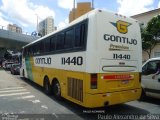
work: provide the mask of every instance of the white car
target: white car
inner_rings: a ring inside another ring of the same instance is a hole
[[[143,87],[142,92],[142,98],[141,96],[142,100],[145,96],[155,97],[153,98],[159,98],[160,100],[160,57],[156,58],[154,58],[150,59],[143,64],[142,69],[142,89]]]

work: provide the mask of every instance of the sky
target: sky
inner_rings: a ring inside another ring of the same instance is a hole
[[[38,17],[38,22],[39,22],[45,19],[46,17],[51,16],[54,18],[54,22],[55,26],[57,26],[58,29],[63,27],[68,24],[68,16],[70,11],[73,7],[73,0],[0,0],[0,29],[6,29],[8,24],[16,24],[22,28],[24,34],[25,33],[30,34],[31,32],[36,31],[37,19]],[[94,8],[103,9],[103,10],[112,11],[126,16],[130,16],[149,11],[155,9],[160,8],[160,0],[94,0]],[[80,0],[76,0],[76,4],[78,2],[91,2],[92,0]]]

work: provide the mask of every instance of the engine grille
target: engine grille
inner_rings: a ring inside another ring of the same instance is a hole
[[[69,96],[79,101],[83,102],[83,80],[72,78],[68,77],[70,78],[67,78],[68,82],[67,80],[68,84],[68,96]]]

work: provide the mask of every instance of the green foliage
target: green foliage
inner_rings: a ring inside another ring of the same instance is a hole
[[[159,36],[160,38],[160,15],[157,16],[152,18],[148,23],[146,30],[155,37],[154,39],[156,40]]]
[[[142,49],[148,53],[149,58],[150,58],[152,49],[156,46],[157,43],[159,43],[160,35],[160,15],[158,15],[158,16],[151,19],[148,23],[146,28],[142,28],[141,26],[141,30],[142,44]]]
[[[151,46],[153,47],[155,45],[156,41],[155,42],[152,36],[149,32],[144,29],[141,31],[142,43],[142,47],[144,51],[148,50]]]

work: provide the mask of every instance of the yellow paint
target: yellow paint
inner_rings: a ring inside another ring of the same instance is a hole
[[[33,76],[34,82],[35,82],[40,85],[43,86],[43,81],[45,76],[47,76],[49,78],[50,82],[50,84],[55,77],[59,82],[61,87],[61,96],[73,102],[83,106],[92,108],[95,107],[100,107],[104,106],[105,102],[108,102],[110,106],[111,105],[123,103],[130,101],[139,99],[139,98],[141,94],[141,87],[139,81],[139,74],[137,73],[126,73],[128,75],[129,74],[135,77],[128,82],[130,83],[125,84],[120,80],[106,80],[102,78],[102,76],[107,75],[112,75],[113,73],[99,74],[98,75],[98,85],[97,89],[91,89],[90,86],[90,74],[88,73],[72,71],[63,70],[50,68],[34,67],[33,66],[33,61],[31,61],[32,65]],[[68,76],[69,78],[73,78],[83,80],[83,102],[77,100],[69,96],[68,95],[67,80]],[[115,75],[126,74],[124,73],[114,73]],[[136,90],[136,92],[132,91],[135,90]]]
[[[128,28],[127,27],[131,24],[123,21],[117,21],[117,29],[119,32],[124,34],[128,32]]]

